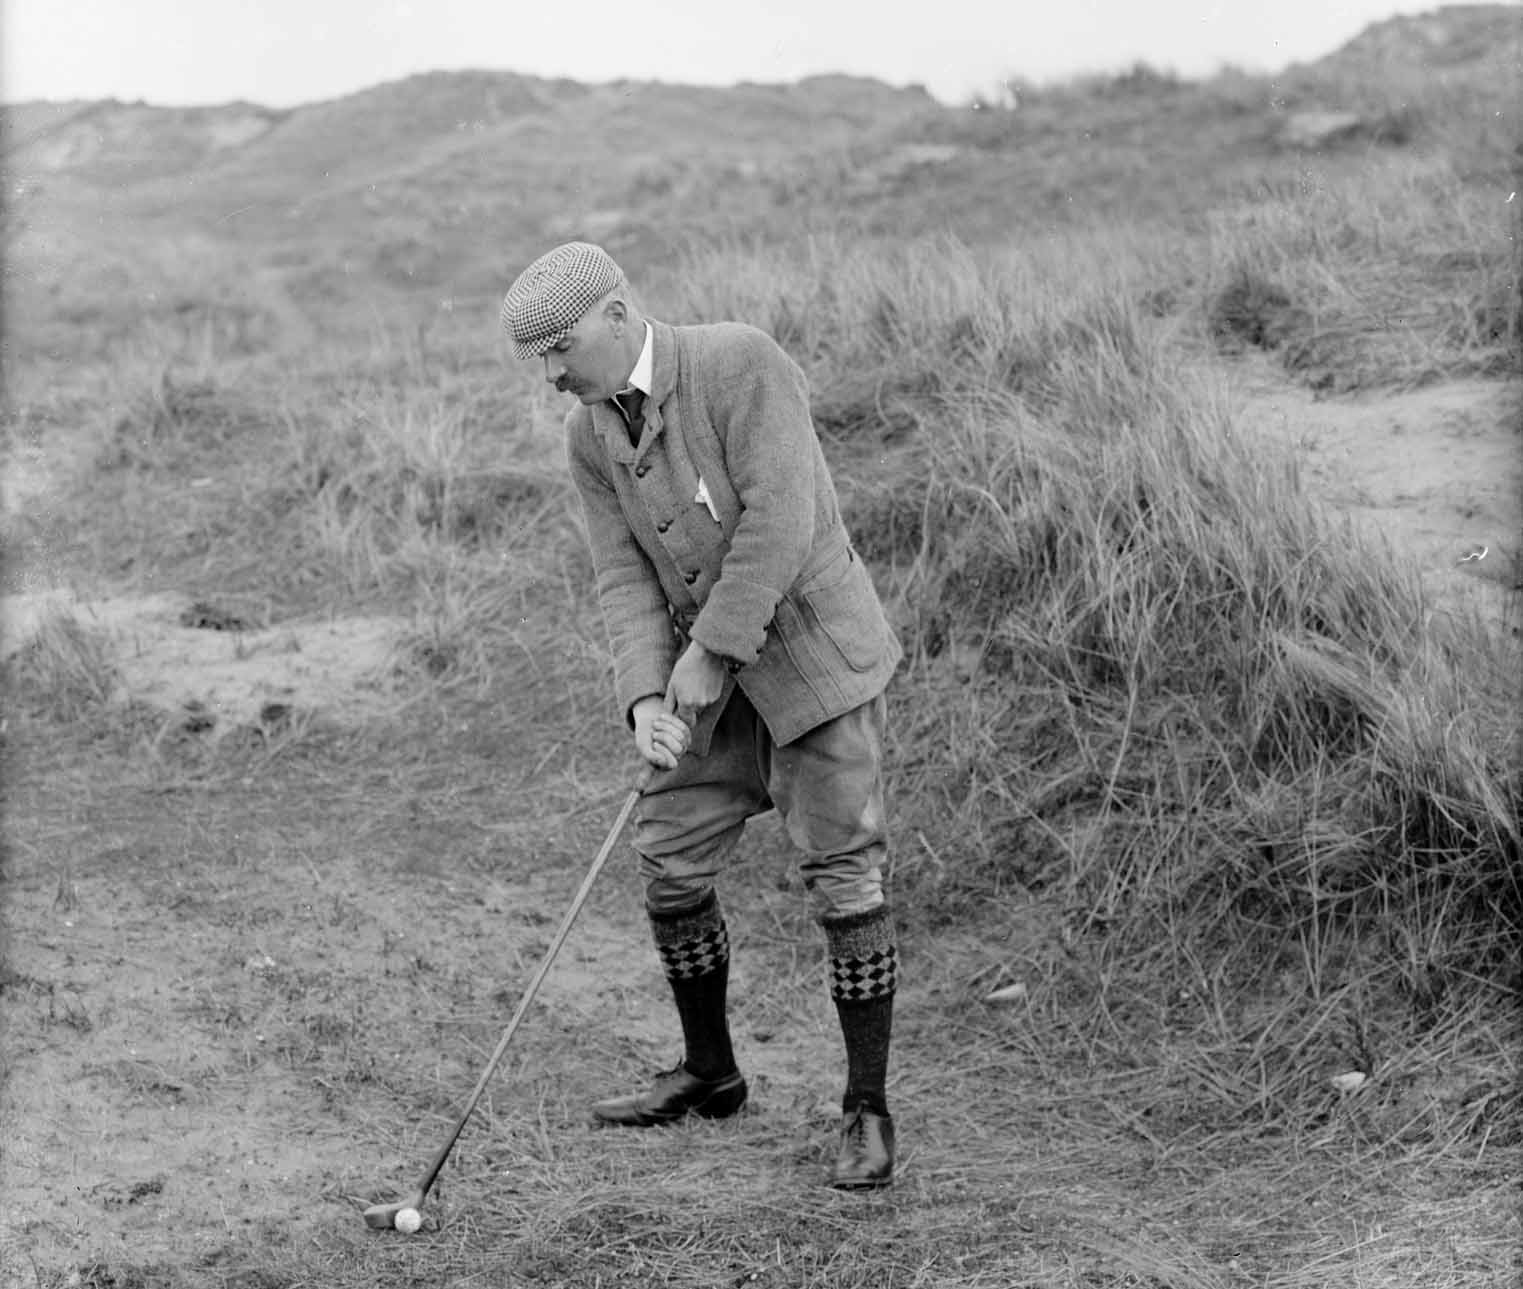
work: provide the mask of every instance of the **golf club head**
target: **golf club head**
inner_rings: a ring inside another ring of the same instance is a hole
[[[366,1225],[374,1229],[394,1229],[396,1214],[403,1209],[412,1208],[421,1211],[424,1200],[423,1194],[419,1192],[402,1201],[374,1205],[366,1209],[363,1214]]]

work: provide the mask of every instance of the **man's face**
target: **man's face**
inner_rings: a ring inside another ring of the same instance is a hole
[[[558,342],[543,354],[545,377],[560,392],[571,392],[585,405],[607,400],[623,386],[628,376],[628,364],[620,340],[625,324],[622,306],[615,302],[606,302],[595,306]]]

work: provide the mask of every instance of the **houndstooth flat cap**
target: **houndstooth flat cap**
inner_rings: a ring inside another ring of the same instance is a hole
[[[566,335],[596,301],[623,281],[623,273],[603,248],[582,241],[563,244],[538,258],[520,274],[505,295],[500,314],[501,326],[511,336],[517,358],[524,359],[541,356],[554,344]]]

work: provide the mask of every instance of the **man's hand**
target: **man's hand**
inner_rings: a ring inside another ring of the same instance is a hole
[[[639,753],[644,759],[662,769],[674,769],[687,748],[691,737],[688,726],[674,714],[668,702],[655,695],[650,695],[636,702],[632,709],[635,738]]]
[[[722,691],[727,675],[722,657],[711,653],[695,641],[690,641],[671,673],[666,693],[666,699],[669,710],[699,713],[717,701]]]

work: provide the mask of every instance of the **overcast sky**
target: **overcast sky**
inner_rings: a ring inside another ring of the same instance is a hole
[[[894,84],[918,82],[946,101],[960,102],[1010,76],[1038,81],[1127,67],[1138,60],[1188,76],[1208,75],[1224,62],[1266,72],[1330,52],[1375,20],[1438,6],[1390,0],[917,0],[510,0],[0,0],[0,96],[9,101],[110,97],[166,104],[212,103],[240,99],[281,107],[335,97],[378,83],[433,69],[494,68],[594,82],[622,78],[708,84],[789,80],[829,70],[871,75]]]

